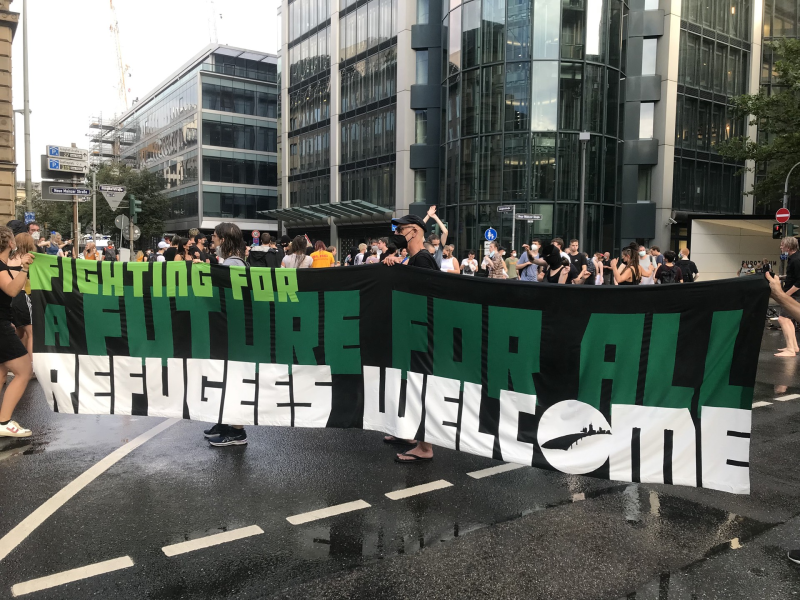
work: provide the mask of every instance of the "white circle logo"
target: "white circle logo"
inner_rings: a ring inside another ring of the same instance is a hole
[[[611,428],[602,413],[588,404],[574,400],[565,400],[552,405],[543,414],[540,420],[537,435],[538,442],[544,456],[552,467],[562,472],[572,474],[583,474],[592,472],[604,464],[610,453],[612,441]]]

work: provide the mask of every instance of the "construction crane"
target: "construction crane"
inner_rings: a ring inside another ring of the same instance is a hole
[[[128,107],[126,79],[126,74],[128,74],[129,66],[124,63],[122,56],[119,28],[116,11],[112,0],[109,0],[112,14],[112,21],[109,29],[114,37],[119,73],[119,95],[124,105],[124,110],[127,111]]]

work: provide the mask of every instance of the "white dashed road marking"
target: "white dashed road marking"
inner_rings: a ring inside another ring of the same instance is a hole
[[[78,568],[17,584],[10,588],[14,597],[19,596],[51,588],[73,582],[119,570],[131,567],[135,564],[129,556],[122,557]]]
[[[351,502],[337,505],[318,510],[287,517],[287,521],[293,525],[297,525],[358,510],[372,506],[363,500],[358,500]]]
[[[505,464],[477,471],[467,473],[467,475],[475,479],[479,479],[517,469],[521,468],[525,465],[508,463]]]
[[[444,480],[439,480],[433,482],[387,493],[384,495],[393,500],[397,500],[449,487],[454,485]]]
[[[786,396],[778,397],[774,398],[775,401],[779,401],[782,402],[795,399],[800,398],[800,394],[791,394]]]
[[[98,462],[62,489],[33,512],[0,540],[0,562],[48,518],[79,492],[114,465],[131,452],[169,427],[180,421],[180,419],[167,419],[116,450]]]
[[[265,533],[260,527],[254,525],[246,527],[187,541],[161,548],[165,555],[170,557],[213,546]]]
[[[772,405],[772,403],[771,402],[761,401],[757,401],[759,402],[755,402],[752,404],[752,408],[758,408],[760,407]]]

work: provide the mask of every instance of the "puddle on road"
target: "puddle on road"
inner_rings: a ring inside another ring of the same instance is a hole
[[[49,443],[45,441],[38,441],[32,438],[11,438],[0,442],[0,462],[7,459],[17,456],[38,454],[44,452],[45,448]]]

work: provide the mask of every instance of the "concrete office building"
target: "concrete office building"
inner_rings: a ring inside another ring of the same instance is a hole
[[[170,213],[165,225],[168,230],[180,233],[192,228],[208,230],[225,221],[236,223],[248,237],[251,229],[277,232],[277,223],[267,217],[267,213],[278,206],[278,56],[215,44],[207,47],[145,97],[141,98],[117,123],[110,135],[123,163],[162,174],[166,184],[165,194],[170,198]]]
[[[280,210],[272,213],[290,229],[349,244],[357,238],[386,232],[389,216],[405,214],[413,201],[437,205],[460,255],[468,248],[481,249],[485,228],[497,228],[503,245],[512,242],[512,217],[497,212],[497,206],[515,204],[516,212],[542,215],[541,221],[513,223],[517,245],[526,238],[577,237],[582,155],[580,133],[586,131],[585,250],[614,250],[636,238],[674,249],[686,243],[688,214],[748,214],[760,209],[746,192],[752,187],[754,173],[739,174],[745,165],[725,160],[716,152],[720,141],[745,133],[755,138],[757,130],[732,113],[731,98],[759,91],[761,72],[762,36],[797,35],[797,7],[781,7],[782,0],[715,0],[385,0],[284,0],[281,7],[284,72],[281,97],[284,106],[282,196]]]

